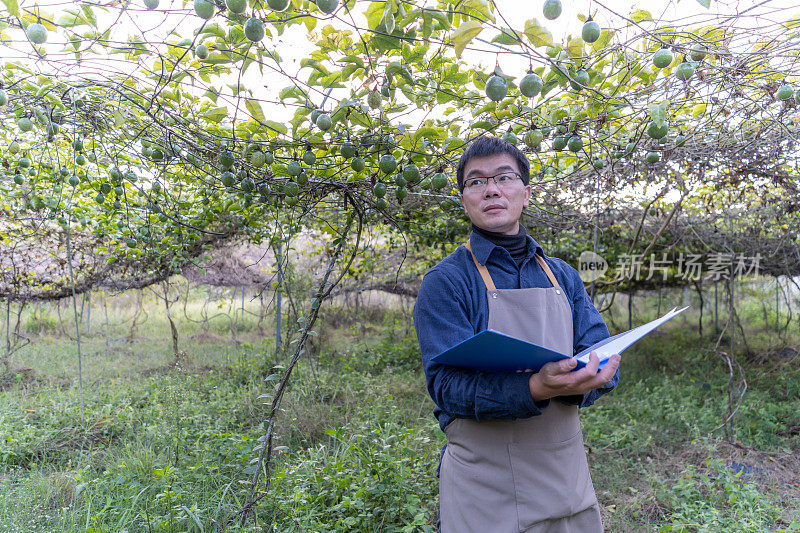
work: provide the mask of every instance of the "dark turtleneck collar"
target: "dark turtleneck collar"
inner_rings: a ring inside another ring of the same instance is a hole
[[[519,268],[527,255],[527,233],[522,224],[519,224],[519,232],[515,235],[507,235],[500,233],[485,230],[472,223],[472,230],[485,238],[492,243],[507,250]]]

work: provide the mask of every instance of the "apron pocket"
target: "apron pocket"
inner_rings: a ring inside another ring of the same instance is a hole
[[[558,519],[571,516],[593,505],[596,501],[591,481],[580,430],[574,437],[562,442],[535,444],[508,443],[508,448],[512,470],[519,526],[522,531],[543,520]]]

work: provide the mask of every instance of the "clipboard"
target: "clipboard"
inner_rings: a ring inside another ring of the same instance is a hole
[[[515,372],[529,369],[538,372],[546,363],[570,358],[570,356],[550,349],[491,330],[485,330],[432,358],[432,362],[484,372]],[[620,353],[664,323],[686,310],[688,306],[681,309],[674,308],[662,317],[627,331],[605,339],[574,355],[579,363],[573,371],[585,367],[589,360],[589,354],[593,351],[597,352],[600,362],[599,368],[603,368],[612,355]]]

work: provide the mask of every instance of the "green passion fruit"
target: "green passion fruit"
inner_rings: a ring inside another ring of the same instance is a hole
[[[263,21],[254,17],[246,21],[243,28],[246,38],[252,42],[259,42],[265,37],[266,31]]]
[[[684,62],[679,65],[675,69],[674,73],[677,78],[682,81],[687,81],[693,77],[694,73],[694,66],[688,62]]]
[[[331,117],[327,114],[320,114],[316,121],[316,125],[320,130],[325,131],[329,130],[332,126],[332,121]]]
[[[215,7],[214,3],[208,0],[194,0],[194,10],[197,15],[202,19],[207,20],[212,18],[214,14]]]
[[[661,48],[654,54],[652,59],[653,65],[660,69],[666,68],[672,63],[673,59],[673,54],[669,49],[665,48]]]
[[[545,0],[543,7],[543,14],[547,20],[554,20],[559,17],[562,12],[562,4],[560,0]]]
[[[225,0],[225,4],[228,10],[233,13],[240,14],[245,12],[247,8],[247,4],[248,4],[247,0]]]
[[[30,41],[36,44],[42,44],[46,42],[48,36],[48,32],[44,25],[38,22],[30,24],[26,30],[26,35]]]
[[[290,0],[267,0],[268,7],[274,11],[281,12],[285,11],[289,7]]]
[[[531,98],[536,96],[540,91],[543,85],[543,81],[540,76],[534,73],[529,73],[521,79],[519,86],[520,92],[526,97]]]
[[[508,89],[508,85],[505,79],[501,76],[493,75],[488,80],[485,87],[486,96],[491,100],[496,102],[502,100],[507,95]]]
[[[584,23],[581,34],[583,40],[588,43],[593,43],[597,41],[600,37],[601,33],[601,29],[598,23],[592,20],[588,20]]]

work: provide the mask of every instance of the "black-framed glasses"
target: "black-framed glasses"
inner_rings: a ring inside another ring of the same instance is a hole
[[[519,173],[512,171],[506,171],[493,176],[485,177],[479,176],[464,181],[464,190],[474,192],[480,192],[485,190],[488,186],[489,180],[493,180],[495,184],[498,188],[504,189],[512,187],[518,179],[522,179]]]

